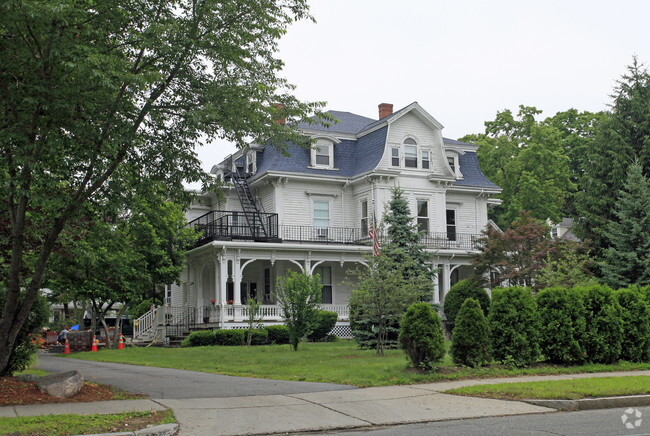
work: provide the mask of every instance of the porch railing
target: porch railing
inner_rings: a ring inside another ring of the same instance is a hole
[[[369,236],[359,228],[325,227],[301,226],[296,226],[282,225],[280,228],[283,241],[299,242],[341,244],[366,245],[371,245],[371,241]],[[477,249],[477,240],[482,236],[479,234],[459,233],[434,232],[423,235],[421,243],[429,248],[438,249],[448,248],[473,249]],[[380,245],[391,241],[386,231],[379,235]]]
[[[247,305],[227,305],[221,306],[219,305],[199,307],[197,310],[201,316],[195,317],[205,324],[210,323],[244,322],[248,319],[249,313],[249,309]],[[261,305],[258,317],[263,321],[282,321],[282,308],[278,305]],[[347,320],[349,317],[349,310],[348,305],[343,305],[321,304],[320,309],[338,313],[339,320]]]
[[[134,321],[133,326],[133,338],[136,339],[142,336],[144,333],[149,332],[155,327],[155,323],[158,310],[158,308],[154,308],[143,315]]]
[[[201,245],[214,240],[224,240],[241,239],[245,240],[304,243],[371,245],[371,240],[367,233],[360,228],[346,227],[321,227],[278,224],[278,214],[264,213],[259,213],[259,217],[247,216],[254,212],[232,211],[211,211],[188,223],[190,227],[201,231],[201,235],[195,246]],[[480,234],[448,232],[433,232],[423,235],[421,242],[427,247],[433,249],[476,249]],[[380,245],[389,242],[388,234],[384,231],[380,236]],[[258,223],[260,218],[263,224],[255,225],[250,223]]]
[[[211,211],[191,221],[188,226],[202,233],[196,244],[198,246],[210,241],[228,239],[259,240],[278,239],[278,214],[236,211]],[[253,225],[250,223],[258,223]]]

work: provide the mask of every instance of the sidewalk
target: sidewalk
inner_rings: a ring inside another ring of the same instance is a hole
[[[173,409],[180,426],[179,435],[231,435],[285,433],[369,427],[379,425],[390,425],[469,418],[555,412],[556,408],[544,407],[519,401],[497,400],[449,395],[440,392],[457,387],[480,384],[616,376],[650,375],[650,371],[633,371],[635,372],[559,375],[555,376],[534,376],[496,379],[466,380],[415,385],[370,388],[349,390],[219,398],[132,400],[66,404],[0,407],[0,416],[27,416],[69,413],[83,414],[96,413],[113,413],[117,411]],[[647,403],[650,396],[637,396],[625,401],[616,403],[614,407],[628,407]],[[592,398],[591,403],[597,407],[612,407],[605,401],[599,406]]]

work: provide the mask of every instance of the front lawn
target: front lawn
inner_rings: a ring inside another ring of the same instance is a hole
[[[289,380],[348,384],[360,387],[412,384],[469,378],[491,378],[527,375],[542,375],[637,370],[650,370],[650,363],[635,364],[624,362],[612,365],[594,364],[566,367],[554,365],[539,364],[523,369],[513,368],[501,365],[492,365],[478,369],[455,366],[447,354],[436,372],[424,373],[409,366],[402,350],[386,350],[384,357],[377,357],[374,350],[359,350],[354,342],[342,341],[333,343],[301,343],[297,352],[291,351],[289,345],[254,346],[250,347],[240,346],[236,347],[216,346],[185,348],[146,348],[130,347],[123,350],[103,350],[99,352],[72,353],[69,357],[90,360],[132,364],[145,366],[174,368],[236,376]]]
[[[453,389],[444,392],[450,394],[514,400],[514,399],[575,399],[650,394],[650,376],[627,376],[625,377],[600,377],[565,380],[555,380],[518,383],[505,383],[486,385],[478,385]]]

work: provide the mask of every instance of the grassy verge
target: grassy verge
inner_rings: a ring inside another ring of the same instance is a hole
[[[492,378],[531,375],[542,375],[639,370],[650,370],[650,364],[634,364],[623,362],[612,365],[599,365],[593,364],[569,367],[541,364],[522,369],[498,365],[492,365],[482,368],[459,367],[453,364],[448,354],[435,372],[424,373],[409,367],[403,351],[397,350],[387,350],[384,357],[376,357],[374,350],[359,350],[354,342],[343,341],[334,343],[301,343],[297,352],[291,351],[288,345],[240,347],[150,348],[129,347],[123,350],[105,350],[98,352],[75,353],[68,356],[73,358],[140,365],[145,366],[174,368],[229,375],[272,379],[323,382],[354,385],[361,387],[412,384],[472,378]]]
[[[451,394],[503,399],[575,399],[617,396],[650,394],[650,376],[630,376],[628,377],[600,377],[584,379],[560,380],[517,383],[505,383],[486,385],[481,385],[452,389],[445,392]]]
[[[158,425],[177,422],[171,410],[161,412],[135,412],[107,415],[49,415],[32,417],[0,418],[0,434],[17,436],[30,435],[46,435],[50,436],[69,435],[96,434],[114,432],[134,431],[145,428],[149,425]]]

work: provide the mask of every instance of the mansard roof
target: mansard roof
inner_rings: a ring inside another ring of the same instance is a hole
[[[378,120],[344,111],[329,111],[328,113],[340,121],[329,126],[315,124],[299,123],[298,127],[312,136],[322,133],[326,135],[339,138],[340,142],[334,146],[334,169],[315,168],[311,166],[311,151],[290,143],[287,149],[289,156],[283,155],[282,151],[274,147],[268,146],[258,153],[256,178],[267,172],[321,175],[336,178],[350,178],[373,170],[378,166],[384,153],[388,129],[388,122],[414,109],[434,124],[440,125],[415,102],[382,119]],[[459,164],[463,179],[454,181],[452,185],[460,187],[474,187],[488,189],[500,189],[497,185],[489,181],[481,171],[476,152],[471,150],[475,145],[443,137],[444,146],[465,149],[459,156]]]
[[[289,144],[288,149],[289,156],[284,156],[282,152],[274,147],[266,147],[262,153],[258,153],[257,174],[260,175],[267,171],[325,175],[333,177],[352,177],[374,169],[379,163],[383,154],[387,135],[387,126],[355,140],[343,140],[334,147],[334,159],[335,169],[311,168],[311,151],[293,144]]]

